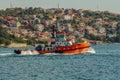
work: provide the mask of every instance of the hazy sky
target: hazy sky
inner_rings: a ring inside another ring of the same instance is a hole
[[[111,12],[120,13],[120,0],[0,0],[0,9],[4,9],[12,7],[23,7],[21,8],[30,7],[38,7],[49,8],[53,8],[57,7],[57,6],[59,2],[60,7],[65,8],[69,8],[82,9],[86,10],[87,9],[96,10],[105,11],[107,10]]]

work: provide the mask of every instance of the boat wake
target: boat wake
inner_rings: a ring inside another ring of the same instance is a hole
[[[0,57],[9,56],[15,55],[15,53],[2,53],[1,52]]]
[[[86,52],[88,53],[95,54],[97,52],[92,48],[88,48],[90,49]]]
[[[33,50],[34,51],[30,50],[25,50],[27,51],[21,51],[21,54],[19,55],[38,55],[39,53],[37,51]]]

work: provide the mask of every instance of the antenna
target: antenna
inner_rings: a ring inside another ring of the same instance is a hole
[[[99,5],[97,5],[97,11],[99,11]]]
[[[11,2],[10,3],[10,8],[13,8],[13,6]]]
[[[59,8],[59,2],[58,4],[58,10]]]

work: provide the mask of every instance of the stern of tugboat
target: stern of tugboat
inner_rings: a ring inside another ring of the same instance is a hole
[[[14,50],[14,53],[19,54],[21,54],[21,50]]]

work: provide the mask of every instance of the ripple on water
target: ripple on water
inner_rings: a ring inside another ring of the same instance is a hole
[[[120,57],[118,47],[120,46],[110,45],[104,45],[106,46],[101,45],[97,45],[95,46],[94,47],[97,53],[93,54],[89,54],[75,55],[36,55],[28,56],[30,55],[24,56],[13,55],[9,56],[4,56],[0,57],[0,80],[119,80],[120,78],[120,63]],[[110,50],[111,48],[111,52]],[[115,47],[112,47],[113,46]]]

